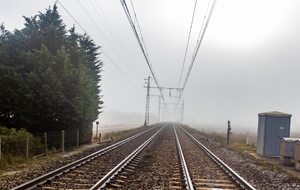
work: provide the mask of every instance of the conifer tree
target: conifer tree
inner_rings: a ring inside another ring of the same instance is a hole
[[[92,133],[92,123],[97,117],[100,112],[103,103],[100,98],[100,87],[102,67],[102,62],[98,59],[99,55],[98,51],[99,47],[94,42],[86,33],[82,35],[75,32],[74,26],[69,30],[67,30],[57,11],[57,7],[55,4],[52,9],[47,9],[45,13],[40,13],[32,17],[24,17],[26,22],[24,28],[20,30],[16,30],[12,33],[6,30],[3,23],[1,26],[0,44],[0,125],[17,128],[25,128],[32,132],[40,132],[65,130],[74,129],[80,129],[82,141],[90,141]]]

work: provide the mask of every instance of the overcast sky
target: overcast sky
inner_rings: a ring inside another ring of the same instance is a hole
[[[300,52],[300,0],[229,0],[221,1],[217,3],[182,96],[184,103],[184,122],[188,124],[196,123],[226,127],[227,120],[231,120],[233,129],[252,128],[256,131],[258,120],[257,114],[261,112],[278,111],[293,114],[291,130],[300,132]],[[100,125],[113,124],[120,124],[119,116],[123,113],[126,117],[132,113],[137,117],[145,113],[146,88],[143,80],[151,74],[119,0],[79,0],[84,10],[76,0],[60,0],[60,2],[109,57],[102,54],[100,58],[104,64],[102,76],[102,92],[105,107],[99,117]],[[151,62],[160,85],[164,87],[178,87],[195,1],[169,0],[132,0]],[[10,31],[24,28],[24,20],[21,16],[32,16],[54,4],[54,0],[32,1],[11,0],[0,3],[0,22]],[[186,76],[205,13],[209,0],[198,1],[186,60],[182,78],[181,88]],[[58,10],[68,29],[74,25],[79,33],[85,33],[58,3]],[[158,97],[151,97],[150,112],[154,116],[158,111]],[[164,90],[165,103],[176,103],[177,99],[169,96],[169,90]],[[171,104],[167,106],[171,115],[167,115],[165,110],[165,118],[173,118],[174,108]],[[151,94],[160,95],[156,89],[151,89]],[[132,12],[131,1],[126,0],[127,4]],[[84,9],[90,14],[97,27],[86,13]],[[177,92],[173,89],[172,96],[178,96]],[[151,87],[156,85],[151,79]]]

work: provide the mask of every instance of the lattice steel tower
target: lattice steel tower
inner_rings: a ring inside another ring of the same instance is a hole
[[[147,85],[147,93],[146,102],[146,106],[145,119],[144,126],[149,126],[149,108],[150,92],[150,77],[149,75],[148,80],[146,83]]]

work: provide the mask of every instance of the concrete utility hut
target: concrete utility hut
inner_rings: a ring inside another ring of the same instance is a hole
[[[280,139],[284,137],[290,137],[290,126],[291,114],[290,114],[274,111],[270,112],[258,113],[258,123],[257,144],[257,154],[262,155],[260,156],[273,157],[280,156]]]

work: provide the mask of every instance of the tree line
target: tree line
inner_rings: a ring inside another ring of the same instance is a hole
[[[90,141],[92,133],[92,123],[101,111],[102,105],[100,83],[103,63],[99,60],[99,48],[87,34],[80,34],[76,32],[74,25],[71,29],[67,30],[57,10],[57,6],[55,5],[51,8],[46,9],[45,13],[39,12],[36,16],[28,17],[22,16],[25,20],[25,24],[24,28],[20,30],[16,29],[12,32],[6,30],[4,24],[1,24],[0,31],[0,126],[4,126],[17,129],[24,128],[30,132],[40,132],[65,130],[74,129],[80,129],[81,141]]]

